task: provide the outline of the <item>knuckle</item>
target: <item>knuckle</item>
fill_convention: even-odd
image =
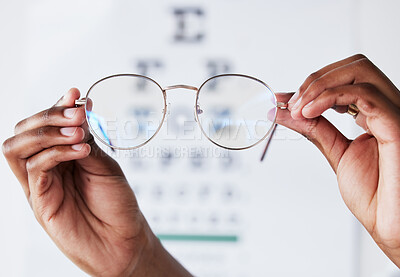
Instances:
[[[370,83],[363,83],[358,86],[358,91],[361,95],[366,94],[372,95],[376,94],[377,90],[376,86]]]
[[[309,87],[309,90],[310,92],[315,91],[324,91],[326,88],[326,83],[324,79],[322,78],[318,78],[312,82]]]
[[[36,132],[36,136],[40,138],[45,137],[47,136],[49,132],[49,128],[47,127],[41,127],[37,129]]]
[[[301,85],[299,89],[299,93],[302,94],[303,94],[306,89],[307,89],[307,85],[305,83]]]
[[[367,69],[368,70],[370,70],[374,68],[375,67],[373,63],[366,57],[360,59],[355,62],[356,65],[358,70],[362,72],[363,71]]]
[[[41,120],[47,122],[49,120],[50,116],[50,109],[52,108],[48,109],[42,112],[41,116]]]
[[[317,71],[312,73],[307,77],[306,82],[311,83],[320,77],[320,75],[319,71]]]
[[[303,135],[309,140],[313,142],[315,140],[316,134],[316,128],[319,122],[320,117],[317,117],[317,118],[310,120],[308,120],[305,127],[305,131]]]
[[[27,160],[26,163],[26,169],[28,173],[30,173],[34,172],[37,166],[36,164],[37,164],[35,160],[36,159],[31,158]]]
[[[364,54],[360,53],[356,54],[353,56],[351,57],[355,60],[367,59],[367,58]]]
[[[373,112],[377,107],[376,103],[374,103],[375,95],[377,94],[377,90],[375,86],[371,84],[367,83],[365,83],[357,86],[356,95],[356,105],[364,111],[364,112],[369,113],[373,113]]]
[[[306,79],[302,85],[300,86],[299,90],[300,94],[303,94],[310,86],[312,84],[318,79],[321,77],[321,73],[320,71],[316,71],[312,73],[311,73]]]
[[[52,147],[47,150],[48,151],[47,155],[48,154],[49,159],[54,160],[56,156],[57,157],[60,154],[62,146],[56,146]]]
[[[26,119],[24,119],[20,121],[15,125],[14,130],[14,134],[16,134],[20,132],[20,131],[26,123]]]
[[[52,106],[54,107],[52,107],[48,109],[43,111],[41,115],[41,120],[44,122],[49,122],[54,114],[55,114],[56,108],[56,107]]]
[[[11,156],[12,150],[12,140],[13,140],[12,138],[8,138],[8,139],[4,141],[2,145],[2,149],[3,155],[7,158]]]
[[[373,104],[374,100],[379,92],[377,88],[372,84],[368,83],[363,83],[358,85],[357,84],[355,92],[358,104],[358,105],[362,105],[369,110],[373,108],[375,105]]]
[[[377,106],[373,101],[361,98],[360,96],[357,101],[357,106],[362,109],[362,111],[367,113],[370,114],[374,113],[374,112],[377,108]]]
[[[311,73],[308,78],[308,79],[313,80],[314,80],[318,78],[319,78],[320,74],[319,75],[319,71],[314,71],[316,72]]]

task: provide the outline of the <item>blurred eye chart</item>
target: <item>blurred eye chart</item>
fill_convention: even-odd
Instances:
[[[136,150],[111,152],[101,146],[120,163],[136,195],[140,207],[155,234],[159,237],[166,249],[194,275],[208,277],[231,276],[356,276],[358,261],[357,233],[355,220],[342,201],[333,171],[318,150],[305,138],[281,126],[277,130],[263,163],[259,161],[266,143],[241,151],[228,151],[214,145],[201,135],[194,114],[195,92],[188,90],[167,91],[167,118],[158,134],[151,142]],[[355,50],[354,28],[351,21],[353,1],[246,1],[242,0],[188,1],[120,1],[36,1],[26,2],[27,49],[26,90],[32,92],[25,97],[25,108],[31,113],[47,108],[71,87],[78,87],[83,95],[94,82],[109,75],[121,73],[134,73],[148,76],[164,86],[183,84],[199,87],[210,76],[223,73],[242,73],[261,79],[277,91],[291,92],[296,90],[309,74],[328,64],[353,54]],[[30,271],[36,276],[86,276],[63,257],[36,223],[32,223],[32,231],[28,249],[24,259],[27,275]],[[348,134],[352,134],[351,117],[328,112],[327,116]],[[144,106],[130,112],[145,116],[147,111]],[[46,268],[44,260],[58,266]]]

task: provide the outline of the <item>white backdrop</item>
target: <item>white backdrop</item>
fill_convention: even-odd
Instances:
[[[399,34],[400,20],[397,15],[400,5],[398,1],[326,1],[245,1],[241,0],[193,1],[41,1],[0,1],[0,52],[1,94],[3,98],[1,141],[12,135],[13,126],[21,119],[50,106],[71,87],[76,86],[84,93],[94,81],[108,75],[122,72],[145,73],[165,85],[184,83],[198,86],[207,76],[224,71],[243,73],[259,77],[278,91],[294,91],[309,74],[327,64],[359,52],[366,54],[399,86],[400,39]],[[334,174],[317,150],[306,139],[280,127],[264,163],[257,162],[263,146],[244,152],[231,153],[229,163],[216,156],[198,159],[181,154],[166,162],[159,157],[118,158],[134,189],[145,215],[156,233],[191,233],[191,227],[213,233],[235,234],[240,240],[230,243],[164,241],[165,246],[192,272],[200,276],[361,276],[398,276],[394,266],[381,252],[343,204],[337,186]],[[0,190],[0,276],[86,276],[60,253],[35,220],[18,183],[2,157],[0,167],[2,179]],[[168,96],[172,123],[192,116],[193,96],[178,92]],[[178,139],[167,143],[158,136],[152,146],[169,146],[179,149],[198,147],[215,148],[206,142]],[[327,114],[350,138],[359,133],[351,117]],[[210,190],[211,200],[195,202],[196,192],[204,187]],[[235,196],[228,205],[221,195],[227,190]],[[175,205],[177,194],[184,194],[182,201]],[[234,217],[234,222],[228,223],[226,219]],[[184,12],[184,20],[177,14]],[[170,218],[179,218],[178,224]],[[197,225],[191,221],[195,216]]]

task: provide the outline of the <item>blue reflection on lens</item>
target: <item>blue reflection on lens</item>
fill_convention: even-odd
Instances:
[[[113,146],[113,145],[107,135],[103,127],[102,126],[101,121],[104,121],[104,119],[100,116],[90,111],[87,111],[87,116],[88,114],[89,121],[95,123],[101,132],[103,136],[107,143],[111,146]]]

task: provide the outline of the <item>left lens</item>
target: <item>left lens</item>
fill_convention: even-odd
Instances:
[[[103,143],[113,148],[120,149],[132,149],[140,147],[152,139],[161,127],[165,114],[165,99],[164,94],[161,88],[156,82],[149,78],[143,76],[131,74],[121,74],[107,77],[95,83],[90,89],[87,95],[86,110],[87,119],[92,133]]]
[[[276,100],[272,91],[266,84],[259,80],[249,76],[234,74],[227,74],[213,77],[208,80],[200,87],[197,98],[196,103],[197,108],[196,113],[203,133],[214,143],[222,147],[230,149],[246,149],[256,144],[267,137],[273,126],[276,114]]]

